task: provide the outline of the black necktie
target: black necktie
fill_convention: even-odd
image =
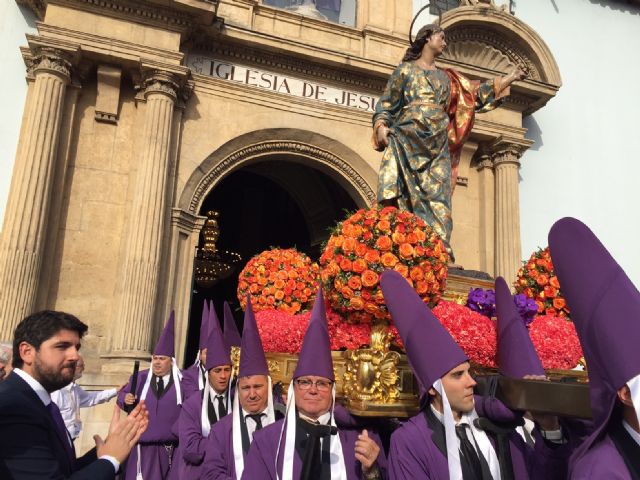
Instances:
[[[259,430],[263,428],[262,421],[262,417],[264,414],[262,413],[258,413],[260,414],[247,414],[245,418],[249,418],[253,419],[256,425],[255,431]]]
[[[71,442],[70,436],[58,407],[52,400],[47,406],[47,409],[52,418],[58,434],[63,444],[67,456],[72,467],[74,466],[76,457],[75,456],[75,450]]]
[[[220,395],[216,396],[216,397],[218,405],[218,418],[221,418],[227,415],[227,412],[226,407],[224,401],[224,396]]]
[[[157,388],[157,392],[159,397],[160,396],[163,394],[164,388],[164,381],[162,377],[158,377]]]
[[[308,421],[298,416],[296,434],[296,445],[299,441],[300,453],[302,464],[300,480],[319,480],[330,479],[331,475],[330,470],[330,460],[329,456],[330,436],[338,433],[337,428],[330,425],[322,425],[315,421]],[[324,442],[320,441],[324,438]]]
[[[467,480],[467,476],[470,479],[482,479],[482,468],[479,456],[468,436],[467,433],[468,424],[460,424],[455,427],[457,435],[460,441],[461,464],[463,472],[463,478]]]

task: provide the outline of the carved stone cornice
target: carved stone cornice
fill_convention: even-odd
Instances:
[[[497,71],[504,72],[512,65],[525,69],[528,73],[529,78],[540,81],[544,80],[538,67],[533,61],[525,50],[512,40],[505,37],[491,28],[482,26],[455,25],[447,29],[447,39],[448,47],[443,54],[444,58],[469,64],[467,57],[473,55],[471,62],[475,65]]]
[[[305,77],[311,77],[320,81],[325,81],[345,87],[350,86],[356,89],[379,93],[383,91],[387,81],[386,77],[374,76],[348,70],[343,67],[335,67],[312,60],[293,57],[287,52],[277,53],[242,44],[214,42],[210,39],[200,41],[194,44],[192,52],[205,52],[219,58],[249,66],[257,66],[285,72]]]
[[[177,9],[146,1],[126,0],[56,0],[56,3],[91,11],[98,11],[107,15],[128,20],[138,21],[145,24],[150,24],[173,30],[184,31],[199,23],[197,18],[189,13]],[[43,20],[49,0],[15,0],[19,3],[31,9],[39,20]],[[217,1],[203,3],[207,5],[217,5]],[[215,11],[215,6],[209,14],[210,17]]]
[[[71,77],[72,63],[70,56],[65,52],[58,49],[47,47],[37,47],[30,58],[26,59],[27,65],[27,75],[34,76],[39,72],[48,72],[60,76],[69,81]]]
[[[218,182],[233,169],[238,168],[242,164],[254,158],[268,155],[287,154],[301,155],[311,157],[316,161],[324,164],[340,173],[342,177],[348,179],[360,194],[362,198],[366,198],[370,205],[374,205],[376,201],[376,194],[362,176],[350,165],[342,159],[330,152],[311,145],[296,141],[268,141],[257,144],[251,145],[236,151],[224,159],[203,177],[197,186],[189,204],[189,212],[196,214],[205,197]]]

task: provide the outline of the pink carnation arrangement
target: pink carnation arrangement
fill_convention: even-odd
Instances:
[[[545,369],[572,369],[577,365],[583,354],[575,328],[574,324],[565,318],[549,315],[536,316],[529,327],[531,339]]]
[[[265,352],[296,354],[300,352],[302,341],[312,312],[296,315],[276,310],[264,310],[255,313],[256,320]],[[370,325],[364,324],[347,324],[340,316],[334,312],[327,310],[327,316],[331,350],[356,349],[369,343],[371,331]]]

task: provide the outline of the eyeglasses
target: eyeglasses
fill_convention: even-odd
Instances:
[[[332,389],[333,382],[328,380],[318,380],[314,382],[310,380],[306,379],[298,379],[294,381],[300,390],[307,390],[311,389],[311,387],[315,385],[316,389],[321,392],[326,392]]]

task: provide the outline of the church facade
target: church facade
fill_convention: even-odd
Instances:
[[[380,155],[371,147],[371,116],[388,77],[405,52],[413,10],[410,0],[366,0],[310,2],[259,0],[174,0],[167,2],[123,0],[19,0],[38,17],[37,34],[30,34],[21,52],[25,62],[28,90],[0,244],[0,338],[10,338],[15,325],[29,312],[45,308],[71,311],[90,325],[83,347],[88,367],[84,380],[91,385],[121,384],[135,359],[145,360],[171,309],[176,311],[178,356],[183,363],[192,326],[199,322],[198,302],[213,295],[194,284],[194,258],[208,210],[219,211],[220,246],[240,253],[244,260],[272,245],[295,246],[314,257],[331,228],[349,210],[374,205]],[[521,117],[542,108],[557,93],[562,81],[552,54],[534,30],[493,2],[468,1],[441,16],[449,47],[438,65],[455,69],[477,80],[489,79],[519,65],[529,72],[529,78],[515,85],[506,103],[498,110],[477,116],[473,133],[463,152],[453,202],[454,230],[452,242],[457,262],[467,269],[513,278],[521,260],[518,179],[519,160],[532,142],[526,139]],[[233,296],[233,284],[228,284],[225,296]]]

